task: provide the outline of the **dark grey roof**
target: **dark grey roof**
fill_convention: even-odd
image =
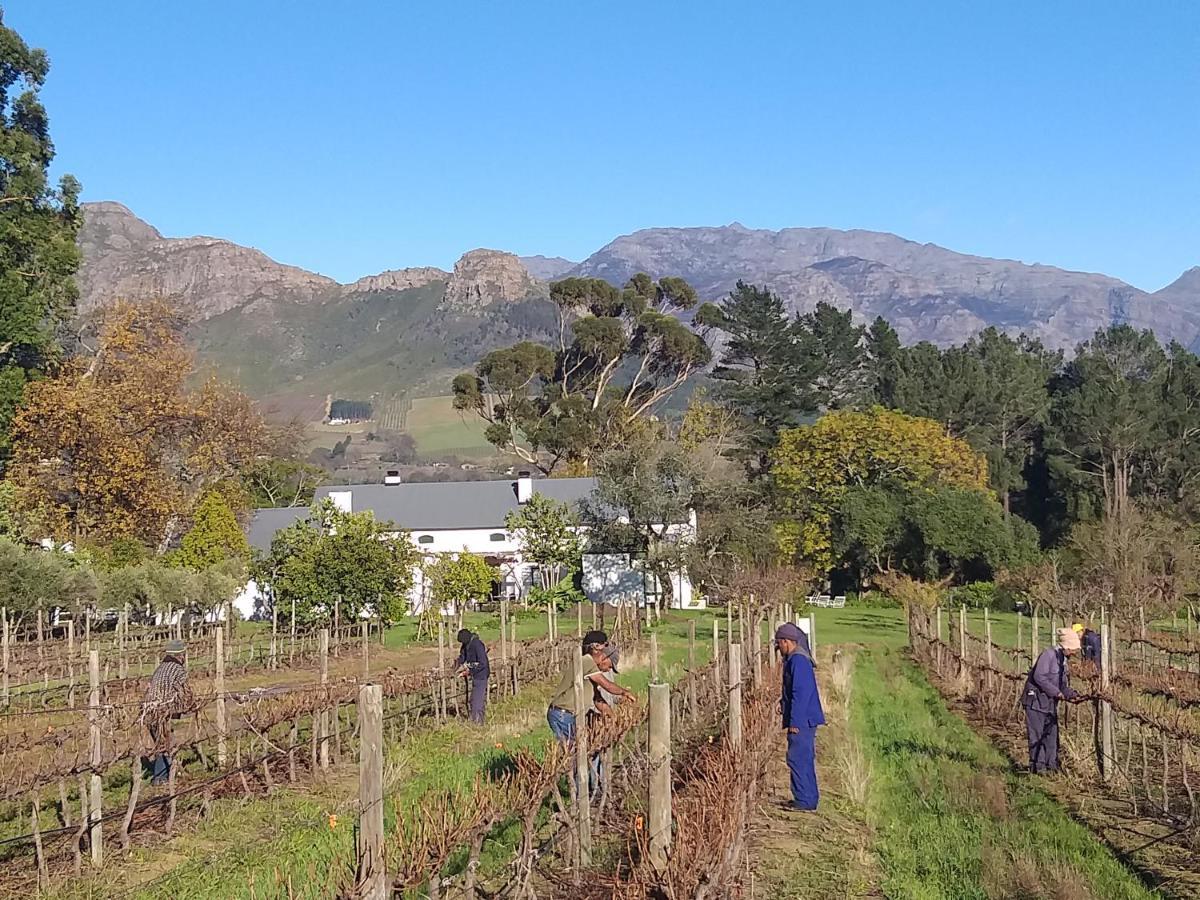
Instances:
[[[268,551],[273,537],[276,532],[291,525],[296,521],[307,516],[308,507],[290,507],[288,508],[268,508],[256,510],[251,520],[248,535],[248,541],[252,547],[264,551]]]
[[[401,529],[413,531],[484,528],[503,528],[506,514],[518,508],[515,481],[488,481],[432,483],[329,485],[316,490],[318,500],[334,492],[350,491],[352,512],[372,511],[378,520],[394,522]],[[249,539],[252,546],[267,550],[276,530],[287,526],[307,513],[307,508],[262,509],[255,513],[250,529]],[[595,478],[566,478],[562,479],[534,479],[533,492],[573,505],[594,492],[597,483]]]

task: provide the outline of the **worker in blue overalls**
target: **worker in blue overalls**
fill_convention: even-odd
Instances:
[[[776,646],[784,658],[781,706],[783,726],[787,734],[787,761],[790,771],[793,800],[789,808],[799,810],[815,810],[820,802],[815,767],[815,736],[817,727],[825,724],[815,673],[814,664],[806,635],[794,623],[785,623],[778,628],[775,637]]]

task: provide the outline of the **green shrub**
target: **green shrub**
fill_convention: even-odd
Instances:
[[[901,608],[902,604],[900,600],[886,593],[875,590],[870,590],[860,594],[851,592],[846,595],[846,603],[847,607],[867,609],[878,609]]]
[[[952,605],[957,606],[961,605],[973,609],[994,608],[996,600],[997,590],[995,583],[988,581],[981,581],[955,587],[950,591],[950,598]]]

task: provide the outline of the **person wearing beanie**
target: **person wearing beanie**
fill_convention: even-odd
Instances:
[[[456,671],[459,676],[470,680],[469,709],[470,722],[481,726],[484,722],[488,681],[490,674],[489,660],[486,646],[476,634],[464,628],[458,632],[457,639],[461,646],[455,665]]]
[[[1076,623],[1071,627],[1080,637],[1081,643],[1082,657],[1099,665],[1101,652],[1101,639],[1098,633],[1080,623]]]
[[[1057,634],[1059,646],[1048,648],[1041,653],[1028,674],[1023,691],[1022,704],[1025,709],[1030,763],[1030,771],[1036,775],[1059,771],[1058,746],[1058,704],[1062,699],[1073,703],[1079,696],[1070,686],[1067,659],[1079,652],[1081,646],[1080,635],[1072,628],[1060,628]]]
[[[181,640],[171,639],[166,644],[162,661],[151,676],[143,701],[141,719],[154,743],[154,752],[145,764],[150,770],[152,785],[167,784],[170,771],[171,721],[194,708],[194,698],[189,684],[185,663],[186,646]]]
[[[815,768],[815,736],[817,727],[825,724],[813,662],[806,635],[794,623],[785,623],[779,627],[775,635],[775,644],[784,659],[782,679],[782,724],[787,736],[787,763],[790,771],[792,798],[791,809],[812,811],[818,807],[819,792]]]

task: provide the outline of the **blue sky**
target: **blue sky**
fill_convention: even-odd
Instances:
[[[580,259],[619,234],[650,226],[742,223],[750,227],[825,226],[884,230],[964,251],[1108,273],[1155,290],[1200,261],[1200,4],[1191,2],[870,3],[454,2],[241,0],[177,3],[158,0],[6,0],[4,21],[51,55],[52,71],[44,92],[62,170],[81,178],[87,199],[118,199],[168,235],[213,234],[258,247],[276,258],[345,280],[404,265],[450,265],[464,250],[482,246]]]

